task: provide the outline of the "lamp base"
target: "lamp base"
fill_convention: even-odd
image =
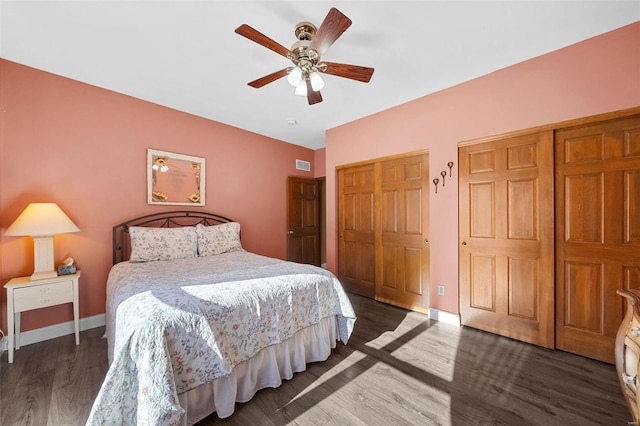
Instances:
[[[33,236],[34,244],[34,272],[31,276],[31,280],[49,279],[52,278],[57,277],[57,273],[54,268],[54,255],[53,236]]]
[[[37,280],[48,279],[57,277],[58,275],[56,271],[40,271],[38,272],[34,272],[31,276],[30,278],[32,281]]]

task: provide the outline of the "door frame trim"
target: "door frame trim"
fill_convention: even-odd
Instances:
[[[403,153],[382,157],[347,164],[339,165],[335,167],[336,172],[342,169],[363,166],[376,163],[376,162],[383,161],[393,160],[418,155],[429,154],[431,150],[427,149],[418,150],[404,153]]]
[[[519,130],[513,131],[462,141],[458,143],[458,148],[461,147],[508,138],[521,136],[532,133],[536,133],[546,131],[556,131],[561,129],[595,123],[604,121],[617,119],[640,114],[640,106],[630,108],[616,111],[581,117],[564,121],[541,125]]]

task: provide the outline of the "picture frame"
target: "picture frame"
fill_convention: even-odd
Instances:
[[[149,148],[147,152],[147,203],[151,205],[176,205],[205,206],[206,158],[153,149]]]

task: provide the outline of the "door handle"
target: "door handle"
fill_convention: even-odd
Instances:
[[[294,235],[294,231],[292,230],[291,230],[287,232],[291,235]]]

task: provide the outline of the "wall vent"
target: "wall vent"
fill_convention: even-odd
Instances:
[[[311,171],[310,162],[302,160],[297,159],[296,162],[296,169],[298,170]]]

